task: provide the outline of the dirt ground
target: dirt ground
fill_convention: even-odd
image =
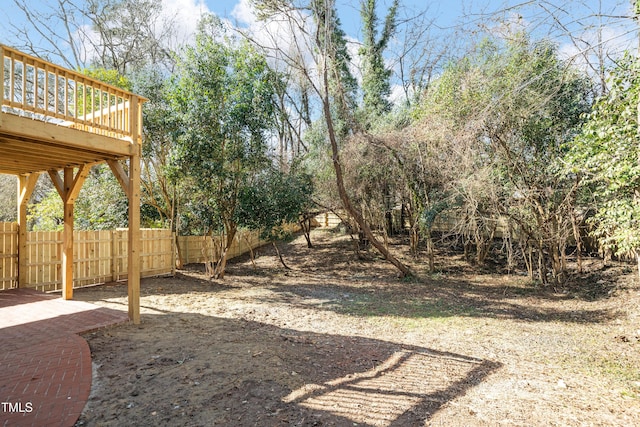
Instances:
[[[531,285],[523,275],[493,274],[472,269],[458,254],[440,255],[437,273],[429,274],[398,245],[393,248],[420,273],[420,279],[400,280],[391,266],[370,253],[368,261],[356,257],[349,237],[324,231],[313,231],[314,248],[308,249],[302,236],[280,247],[291,270],[283,269],[270,246],[258,249],[254,268],[248,256],[231,261],[225,281],[207,281],[199,266],[192,266],[175,277],[147,279],[142,281],[142,325],[122,325],[85,335],[92,352],[94,375],[91,396],[77,426],[474,426],[640,426],[640,293],[632,266],[619,265],[603,268],[601,260],[589,260],[586,273],[563,289]],[[126,311],[126,285],[114,284],[75,291],[75,298]]]

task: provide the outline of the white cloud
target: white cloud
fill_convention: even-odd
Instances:
[[[163,44],[170,49],[175,49],[182,45],[193,43],[198,23],[202,16],[211,12],[204,0],[162,0],[161,4],[162,8],[160,13],[155,22],[150,23],[157,38],[164,36]],[[80,27],[75,36],[79,45],[82,50],[82,58],[85,63],[90,63],[98,54],[96,47],[99,47],[101,43],[100,36],[90,25],[84,25]],[[170,29],[171,38],[166,38],[166,29]]]
[[[253,25],[257,22],[257,18],[254,11],[253,7],[248,0],[240,0],[235,6],[231,12],[231,16],[237,20],[241,24],[247,26]]]
[[[602,66],[607,71],[613,65],[612,61],[622,56],[625,50],[635,51],[637,48],[637,41],[635,33],[630,33],[627,29],[619,27],[608,27],[594,28],[587,30],[575,37],[573,42],[568,42],[564,43],[559,46],[559,53],[560,57],[570,62],[574,67],[590,76],[595,82],[599,82],[601,77],[598,73]],[[608,71],[605,72],[604,78],[608,79]]]
[[[404,105],[407,101],[407,95],[412,96],[413,92],[410,87],[408,95],[405,91],[404,87],[399,84],[393,84],[391,87],[391,92],[389,96],[389,101],[394,105]]]
[[[627,49],[635,47],[635,37],[629,34],[628,30],[621,28],[603,27],[599,29],[590,29],[575,37],[575,43],[567,42],[560,46],[559,51],[563,58],[570,60],[579,57],[584,61],[585,57],[595,56],[600,50],[604,54],[610,57],[615,57],[620,55]]]
[[[82,63],[77,65],[86,66],[91,62],[92,58],[96,58],[98,54],[95,48],[99,43],[100,39],[99,35],[88,25],[82,25],[74,34],[74,42],[79,49],[79,59]]]
[[[346,36],[347,48],[348,53],[351,59],[350,67],[349,67],[352,74],[360,84],[362,83],[363,69],[362,57],[359,54],[360,47],[362,46],[362,42],[350,36]]]
[[[266,54],[272,67],[284,71],[288,69],[290,64],[301,60],[312,73],[316,68],[313,62],[313,47],[308,44],[312,41],[304,34],[304,29],[310,28],[311,18],[299,11],[285,15],[275,14],[267,20],[259,20],[255,10],[248,0],[240,0],[233,10],[232,15],[237,21],[238,30],[262,48]]]
[[[197,27],[197,23],[204,14],[211,13],[204,0],[162,0],[162,15],[160,19],[160,23],[172,25],[175,35],[177,44],[188,43],[193,40]]]

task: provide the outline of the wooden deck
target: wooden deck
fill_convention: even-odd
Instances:
[[[71,300],[73,288],[73,212],[75,201],[92,164],[107,162],[129,199],[129,316],[134,322],[139,323],[140,235],[140,162],[142,138],[142,103],[147,100],[134,94],[0,44],[0,75],[3,79],[0,94],[0,173],[18,175],[18,286],[22,287],[26,282],[26,207],[40,173],[47,173],[64,202],[64,222],[62,264],[63,297]],[[127,167],[120,161],[128,162]]]
[[[20,175],[29,173],[52,170],[123,158],[137,154],[140,148],[141,134],[141,105],[145,100],[133,94],[4,46],[0,46],[0,73],[3,77],[3,88],[1,92],[0,137],[0,173]]]

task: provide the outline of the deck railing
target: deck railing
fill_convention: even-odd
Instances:
[[[145,99],[134,94],[71,70],[66,69],[0,44],[0,73],[2,77],[2,89],[0,93],[2,112],[15,114],[110,137],[140,142],[141,118],[141,104]],[[138,126],[131,126],[136,120]],[[134,130],[138,135],[131,135]]]

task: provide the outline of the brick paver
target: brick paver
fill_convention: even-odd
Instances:
[[[126,313],[96,306],[82,301],[64,301],[58,296],[25,289],[15,289],[0,292],[0,426],[74,426],[90,394],[92,372],[90,350],[85,340],[77,334],[128,321]]]

